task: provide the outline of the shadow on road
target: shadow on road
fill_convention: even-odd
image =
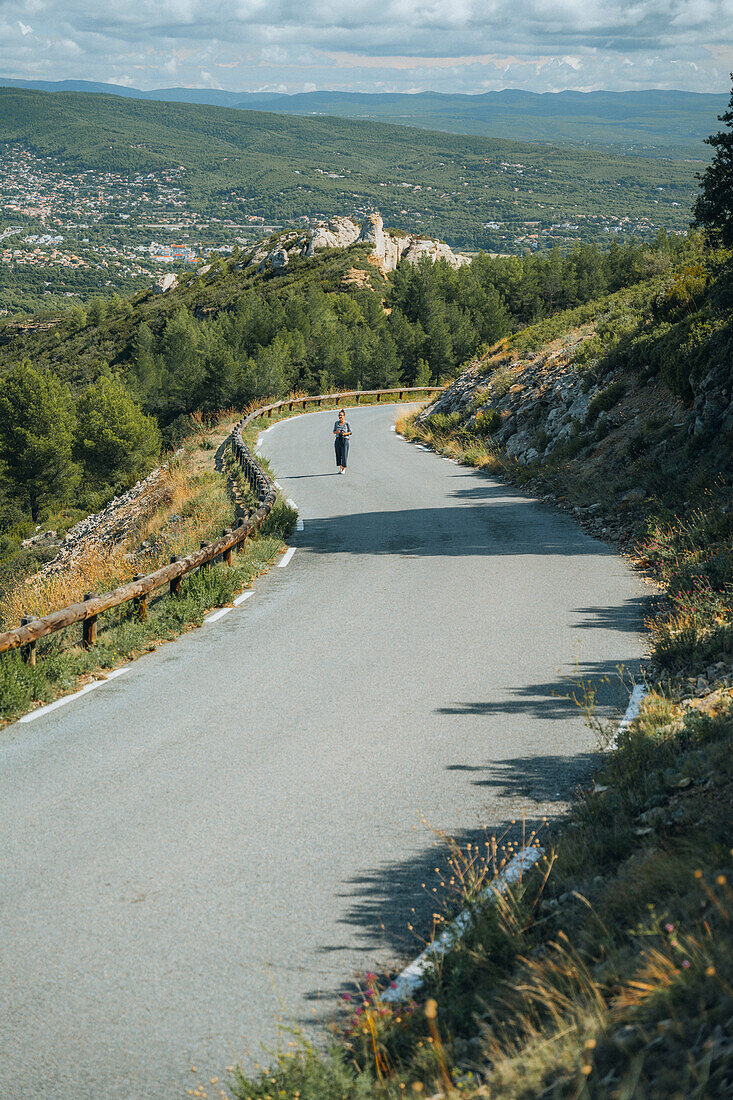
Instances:
[[[284,475],[281,480],[295,480],[319,478],[339,476],[336,470],[327,472],[310,474],[290,475]]]
[[[355,935],[363,958],[363,971],[375,968],[380,951],[406,961],[418,954],[434,934],[434,914],[442,910],[435,891],[445,896],[438,884],[450,878],[445,839],[432,830],[428,814],[423,827],[425,840],[418,853],[355,875],[345,883],[341,896],[349,901],[343,923],[351,929],[346,944],[322,944],[322,954],[353,953]],[[505,758],[492,758],[490,721],[487,725],[487,749],[484,761],[467,763],[458,759],[446,766],[447,771],[465,775],[468,785],[486,789],[485,826],[457,831],[451,839],[464,853],[470,845],[484,855],[494,842],[507,853],[510,844],[521,845],[534,833],[548,839],[548,824],[564,816],[579,789],[589,786],[600,759],[600,750],[568,754],[548,752]],[[580,667],[577,677],[559,677],[553,682],[527,685],[508,699],[447,703],[436,712],[447,716],[521,714],[531,721],[540,718],[563,724],[577,715],[578,680],[594,691],[599,710],[615,717],[625,706],[626,694],[639,670],[638,665],[621,671],[603,662]],[[327,1016],[335,995],[354,991],[354,975],[345,974],[339,989],[313,990],[307,995],[308,1002],[322,1002]],[[562,745],[562,724],[551,742]],[[416,821],[420,797],[415,795]]]
[[[345,944],[323,944],[319,952],[332,955],[341,951],[353,955],[355,933],[363,959],[363,972],[377,968],[376,953],[386,951],[389,958],[407,961],[415,957],[436,934],[435,914],[444,912],[437,895],[446,896],[439,883],[451,880],[446,839],[432,830],[429,818],[424,825],[424,846],[420,852],[403,861],[392,862],[355,876],[346,883],[342,896],[350,902],[342,923],[351,929]],[[464,829],[453,834],[451,842],[466,853],[469,845],[484,858],[496,844],[502,858],[536,834],[546,842],[549,837],[547,819],[556,821],[565,814],[576,789],[589,784],[599,756],[591,752],[568,756],[547,754],[494,761],[488,758],[484,764],[473,766],[457,763],[448,766],[449,771],[466,772],[471,784],[490,789],[494,812],[485,827]],[[359,975],[344,973],[342,983],[335,989],[312,989],[305,997],[310,1004],[323,1002],[323,1019],[331,1017],[335,997],[347,992],[352,994]],[[302,1023],[313,1022],[313,1016],[304,1015]]]
[[[445,715],[472,715],[489,717],[503,715],[521,715],[531,719],[551,719],[566,720],[577,716],[578,708],[590,709],[598,716],[607,719],[617,714],[619,707],[624,710],[633,686],[641,677],[641,662],[635,659],[620,666],[608,662],[578,663],[572,674],[563,675],[551,682],[524,685],[507,693],[509,697],[484,700],[456,701],[439,708],[437,713]]]
[[[467,504],[457,508],[436,507],[365,512],[311,518],[318,521],[317,531],[300,535],[296,543],[316,553],[371,554],[375,555],[409,553],[422,556],[523,556],[554,555],[559,557],[582,556],[612,556],[613,551],[604,544],[592,539],[571,523],[549,513],[544,506],[532,500],[503,500],[490,504]],[[336,475],[301,475],[322,477]]]

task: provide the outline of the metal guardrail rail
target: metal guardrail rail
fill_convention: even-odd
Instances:
[[[88,593],[82,601],[41,617],[23,619],[21,626],[0,634],[0,654],[18,648],[31,665],[36,663],[36,643],[38,639],[78,623],[82,623],[82,640],[85,647],[91,647],[96,641],[98,616],[104,612],[134,600],[139,618],[145,618],[147,611],[147,598],[153,592],[167,584],[171,595],[177,595],[183,577],[198,568],[205,567],[219,557],[229,566],[233,549],[242,550],[248,536],[257,531],[271,510],[277,497],[277,489],[272,479],[245,443],[241,433],[252,421],[286,407],[290,411],[299,406],[313,405],[320,407],[326,402],[342,402],[353,397],[357,405],[362,397],[376,397],[379,403],[384,396],[398,396],[398,400],[409,394],[438,392],[443,387],[402,387],[393,389],[361,391],[352,391],[284,399],[254,409],[236,425],[232,432],[231,448],[259,502],[258,508],[247,520],[241,519],[237,527],[225,529],[218,541],[202,545],[200,549],[184,557],[174,557],[168,565],[103,594]]]

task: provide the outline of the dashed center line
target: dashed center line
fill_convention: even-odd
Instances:
[[[234,606],[237,607],[239,606],[254,594],[251,590],[247,590],[235,598],[233,602]]]

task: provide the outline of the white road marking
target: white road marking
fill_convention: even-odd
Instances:
[[[390,431],[395,432],[396,432],[396,425],[392,425],[390,428]]]
[[[619,736],[628,729],[631,724],[639,715],[641,707],[641,703],[648,690],[646,684],[638,684],[633,687],[624,716],[619,725],[615,735],[608,748],[616,748]]]
[[[296,531],[303,531],[304,529],[304,524],[303,519],[299,518],[296,522],[296,528],[295,526]]]
[[[290,547],[286,552],[278,563],[278,567],[285,568],[289,563],[293,556],[295,552],[296,547]]]
[[[401,1002],[413,996],[424,984],[424,972],[460,940],[471,917],[471,911],[466,909],[452,922],[436,940],[429,944],[421,954],[400,973],[390,987],[381,994],[382,1000],[389,1002]],[[515,855],[506,868],[482,893],[481,897],[486,900],[504,893],[509,886],[520,880],[522,873],[535,864],[544,853],[540,846],[524,847]],[[618,737],[639,715],[642,701],[648,689],[645,684],[636,684],[632,690],[625,714],[609,747],[615,747]]]
[[[233,602],[234,606],[237,607],[239,606],[254,594],[252,590],[247,590],[235,598]]]
[[[216,621],[224,616],[230,612],[234,608],[230,607],[226,607],[218,610],[213,613],[204,619],[204,624],[212,623]]]
[[[110,680],[120,676],[129,671],[127,667],[113,671],[108,674],[105,679],[97,680],[86,685],[79,691],[61,698],[52,703],[39,708],[25,715],[17,720],[21,723],[25,723],[30,722],[43,715],[51,711],[55,710],[101,686]]]
[[[282,487],[278,481],[276,480],[275,479],[274,483],[278,489],[278,490],[282,491]]]
[[[414,995],[423,985],[425,971],[435,964],[435,959],[440,960],[445,951],[454,946],[461,938],[471,918],[471,911],[466,909],[446,927],[443,933],[424,950],[409,966],[405,968],[387,990],[381,994],[381,999],[390,1002],[402,1001]],[[512,858],[505,870],[494,879],[481,894],[481,900],[489,900],[506,892],[507,888],[521,880],[522,874],[529,870],[543,855],[543,849],[538,846],[524,847]]]

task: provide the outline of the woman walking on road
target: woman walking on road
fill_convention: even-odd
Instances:
[[[345,420],[345,412],[342,408],[338,413],[338,418],[334,425],[333,433],[335,437],[335,446],[336,462],[339,474],[344,474],[346,471],[349,447],[349,438],[351,434],[350,424]]]

